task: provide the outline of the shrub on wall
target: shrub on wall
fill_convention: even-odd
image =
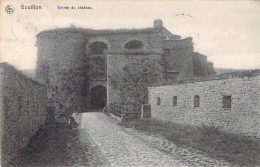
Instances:
[[[162,62],[160,56],[150,56],[152,55],[138,56],[128,55],[124,57],[124,65],[122,69],[115,69],[112,75],[109,76],[110,84],[109,86],[112,86],[113,89],[118,90],[118,95],[119,99],[118,103],[125,104],[142,104],[147,103],[147,87],[149,87],[164,81],[163,72]]]
[[[51,92],[52,99],[54,103],[58,107],[60,111],[65,110],[63,111],[67,110],[67,108],[73,104],[76,106],[85,106],[84,101],[80,100],[86,98],[89,88],[89,83],[86,70],[88,70],[84,68],[76,68],[78,69],[60,70],[57,72],[54,84],[52,84],[48,85]]]

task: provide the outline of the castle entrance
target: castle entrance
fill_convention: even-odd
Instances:
[[[99,85],[94,87],[93,87],[90,92],[90,100],[91,108],[94,109],[103,109],[105,107],[106,101],[106,88],[103,86]]]

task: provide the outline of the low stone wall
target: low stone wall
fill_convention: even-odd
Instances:
[[[148,88],[149,95],[148,100],[151,107],[152,117],[164,121],[169,121],[180,124],[187,124],[195,126],[199,126],[203,125],[217,127],[229,133],[236,133],[251,136],[260,136],[260,74],[254,74],[254,75],[235,77],[230,76],[226,78],[218,79],[213,79],[206,81],[196,81],[177,83],[172,85],[166,86],[152,87]]]
[[[29,78],[22,74],[22,73],[6,63],[0,63],[0,92],[1,94],[0,99],[1,129],[1,134],[0,138],[1,142],[1,162],[2,166],[6,166],[12,159],[16,157],[21,149],[25,147],[28,143],[30,138],[36,133],[40,126],[44,124],[46,120],[47,112],[46,114],[47,100],[47,90],[45,86],[32,79]]]

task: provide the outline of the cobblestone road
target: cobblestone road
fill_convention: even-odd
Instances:
[[[151,134],[136,130],[131,128],[129,129],[119,126],[103,113],[99,112],[92,112],[79,115],[80,125],[78,129],[76,128],[72,129],[65,124],[63,125],[57,125],[40,130],[24,151],[20,158],[10,166],[23,166],[27,167],[48,166],[50,167],[89,166],[97,167],[102,166],[119,166],[137,167],[139,166],[146,167],[157,166],[155,167],[192,166],[233,166],[221,160],[216,160],[208,157],[195,150],[190,150],[179,148],[178,147],[161,136]]]
[[[192,166],[233,166],[228,163],[224,161],[220,160],[216,160],[206,156],[195,150],[189,150],[176,147],[174,144],[159,136],[148,134],[132,129],[127,129],[119,126],[110,120],[107,116],[102,113],[84,113],[82,116],[82,121],[81,128],[86,130],[93,140],[101,153],[111,166],[143,166],[141,167],[150,166]]]
[[[174,143],[169,141],[165,138],[160,135],[156,135],[134,129],[128,129],[125,129],[127,132],[136,137],[139,138],[145,142],[149,143],[152,147],[165,151],[173,156],[179,160],[186,163],[189,166],[208,166],[206,167],[215,166],[234,166],[222,159],[214,159],[205,155],[201,152],[193,148],[184,149],[184,148],[177,147]]]
[[[188,165],[176,159],[171,155],[159,150],[149,146],[149,144],[130,134],[125,131],[120,127],[112,122],[102,113],[84,113],[82,116],[82,123],[81,128],[86,129],[88,133],[92,138],[101,152],[107,160],[111,166],[186,166]]]

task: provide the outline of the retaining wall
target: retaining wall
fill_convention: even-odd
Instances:
[[[5,63],[1,63],[0,66],[0,95],[0,99],[1,129],[1,134],[0,138],[1,142],[1,161],[3,167],[10,162],[16,157],[21,149],[25,147],[28,143],[30,138],[36,133],[40,126],[44,124],[46,120],[47,112],[46,114],[47,100],[47,90],[45,86],[41,84],[34,80],[27,77],[13,67]]]
[[[169,121],[180,124],[188,124],[194,126],[199,126],[203,125],[217,127],[228,132],[241,134],[249,136],[260,136],[260,74],[256,74],[252,76],[234,77],[230,77],[219,79],[214,79],[206,81],[178,83],[172,85],[166,86],[152,87],[148,88],[149,100],[148,100],[151,105],[152,117],[164,121]],[[199,96],[199,107],[194,107],[194,97],[195,95]],[[231,95],[231,107],[228,107],[223,104],[226,98],[230,98]],[[177,96],[177,104],[175,107],[173,103],[173,96]]]

